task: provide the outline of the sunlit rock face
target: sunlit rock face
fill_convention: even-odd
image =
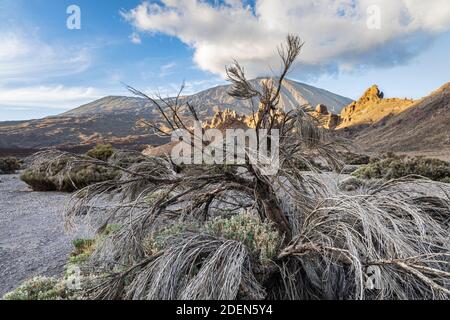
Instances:
[[[366,90],[366,91],[359,100],[353,102],[344,108],[340,116],[341,118],[340,128],[363,125],[370,125],[379,121],[387,116],[397,115],[413,105],[415,100],[410,99],[406,99],[393,98],[385,99],[383,92],[379,89],[377,85],[374,85]]]
[[[318,104],[315,109],[316,113],[326,115],[328,114],[328,110],[327,106],[326,106],[323,104]]]

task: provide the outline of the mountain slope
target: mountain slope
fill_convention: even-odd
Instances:
[[[410,99],[384,98],[384,94],[379,90],[378,86],[374,85],[368,89],[358,101],[355,101],[343,109],[340,115],[341,122],[337,129],[371,125],[389,116],[394,116],[399,114],[414,105],[414,100]]]
[[[288,110],[303,105],[307,105],[314,107],[318,104],[323,104],[327,106],[329,110],[338,113],[347,105],[353,101],[351,99],[332,93],[328,91],[291,80],[286,80],[283,84],[281,92],[280,107]],[[249,114],[251,111],[249,102],[236,99],[228,95],[230,85],[223,85],[206,90],[190,96],[180,97],[182,102],[188,101],[199,110],[200,114],[212,116],[215,111],[219,110],[229,109],[242,114]],[[140,98],[113,96],[109,96],[90,103],[64,113],[63,116],[79,116],[103,113],[110,113],[125,112],[138,113],[142,112],[152,105],[147,100]],[[261,88],[261,82],[267,80],[264,78],[259,78],[250,81],[257,88]]]
[[[86,146],[98,143],[111,143],[123,146],[133,146],[143,144],[160,144],[162,140],[149,134],[148,130],[139,125],[140,120],[157,121],[161,119],[159,113],[147,100],[133,97],[109,96],[71,110],[58,116],[15,123],[0,123],[0,148],[29,149],[47,147],[73,147]],[[331,110],[340,110],[352,100],[332,93],[328,91],[293,81],[286,80],[282,89],[281,106],[289,109],[307,104],[313,107],[317,104],[325,104]],[[228,95],[229,86],[218,86],[190,96],[181,97],[184,101],[188,100],[196,109],[200,117],[207,119],[211,118],[216,111],[228,109],[247,114],[251,112],[248,102],[237,100]],[[264,79],[251,80],[257,88]]]
[[[119,113],[126,112],[135,113],[135,114],[144,112],[151,104],[147,100],[140,98],[120,96],[108,96],[105,97],[61,114],[61,116],[74,116],[76,117],[90,115],[94,115],[121,112]]]
[[[338,113],[347,105],[353,101],[351,99],[335,94],[328,91],[298,82],[290,80],[285,80],[283,84],[281,92],[280,107],[287,111],[304,105],[314,107],[319,104],[323,104],[327,106],[329,110]],[[238,100],[228,95],[230,85],[220,86],[210,89],[204,91],[189,97],[190,103],[203,111],[207,110],[210,112],[218,109],[222,110],[229,109],[241,114],[248,114],[252,112],[248,101]],[[261,89],[261,82],[267,80],[263,78],[259,78],[250,81],[257,89]],[[213,113],[208,114],[213,116]],[[256,102],[255,106],[258,107]]]
[[[369,151],[415,152],[420,154],[435,153],[450,153],[450,83],[448,83],[421,100],[417,101],[398,114],[387,116],[373,124],[359,130],[352,130],[350,126],[345,130],[354,140],[359,145],[363,148]]]

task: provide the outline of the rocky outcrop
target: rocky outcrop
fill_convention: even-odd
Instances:
[[[385,99],[383,92],[379,89],[377,85],[374,85],[365,92],[359,100],[353,102],[344,108],[340,116],[341,118],[341,122],[338,128],[346,128],[354,126],[364,126],[371,125],[389,116],[397,115],[413,105],[414,101],[411,99],[403,99],[393,98]]]
[[[333,130],[340,124],[341,120],[340,116],[332,113],[331,112],[328,116],[327,125],[326,123],[326,128]]]
[[[360,103],[364,103],[378,101],[384,98],[384,93],[381,91],[380,90],[377,85],[373,85],[373,86],[366,90],[366,91],[363,95],[358,101]]]
[[[216,111],[211,120],[204,123],[203,128],[207,129],[211,129],[211,128],[223,130],[228,129],[242,129],[255,128],[257,123],[259,122],[263,111],[261,105],[256,113],[252,115],[239,115],[234,111],[227,109],[223,111]],[[274,115],[275,119],[281,119],[284,115],[283,111],[277,109],[270,111],[271,115]]]
[[[203,126],[205,129],[209,129],[213,128],[217,129],[240,128],[248,128],[249,126],[250,117],[243,115],[238,115],[237,112],[229,109],[225,109],[224,111],[216,111],[211,120],[206,122]]]
[[[324,115],[327,115],[328,113],[328,108],[323,104],[318,104],[315,109],[316,113]]]
[[[318,104],[314,110],[314,111],[310,112],[311,116],[317,119],[321,126],[328,129],[334,129],[339,125],[340,121],[340,116],[331,112],[328,111],[328,107],[326,105],[322,104]]]

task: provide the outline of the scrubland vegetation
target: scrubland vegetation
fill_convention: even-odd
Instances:
[[[408,176],[419,176],[436,181],[438,181],[450,183],[450,163],[440,160],[421,157],[414,157],[400,156],[393,154],[388,154],[380,159],[377,159],[363,166],[353,173],[354,176],[364,179],[384,179],[388,180],[392,179],[396,179]]]
[[[143,156],[137,152],[131,151],[121,151],[115,150],[109,145],[100,145],[87,152],[86,156],[80,156],[73,154],[56,150],[48,150],[37,153],[30,158],[30,164],[23,172],[20,178],[29,185],[34,191],[53,191],[72,192],[96,183],[120,178],[122,172],[117,168],[125,168],[131,164],[138,163],[143,160]],[[110,163],[110,166],[105,166],[104,162]]]
[[[112,145],[108,144],[99,144],[94,148],[88,151],[86,154],[89,157],[104,161],[106,161],[113,155],[114,151]]]
[[[53,278],[43,277],[35,277],[25,282],[19,287],[13,291],[7,294],[2,298],[5,300],[68,300],[71,296],[70,290],[66,287],[66,281]]]
[[[208,165],[182,170],[165,157],[134,157],[120,156],[115,152],[107,158],[103,150],[88,158],[66,154],[42,153],[36,156],[29,172],[37,172],[44,177],[35,180],[48,182],[59,191],[69,184],[76,191],[66,213],[67,225],[72,226],[80,215],[88,220],[97,214],[95,207],[107,194],[118,203],[105,211],[106,216],[96,238],[91,240],[79,240],[69,263],[80,265],[85,282],[77,297],[84,299],[408,299],[450,299],[449,185],[427,180],[416,180],[417,188],[409,193],[403,192],[403,186],[410,178],[395,180],[403,175],[379,173],[376,178],[390,178],[388,182],[372,184],[355,177],[337,189],[325,182],[321,174],[303,172],[312,154],[333,169],[342,166],[341,155],[345,148],[344,143],[330,136],[301,109],[286,113],[277,109],[282,81],[301,51],[302,44],[296,36],[289,36],[286,44],[279,49],[283,68],[280,77],[266,81],[261,89],[255,88],[246,79],[243,68],[237,63],[226,70],[232,86],[230,95],[239,99],[259,99],[256,129],[280,129],[280,171],[274,175],[264,175],[262,166],[249,161],[238,165]],[[67,298],[66,294],[53,294],[58,280],[38,279],[44,289],[34,290],[35,279],[10,294],[6,298]],[[169,99],[163,103],[172,107],[164,109],[159,102],[130,87],[133,93],[149,99],[167,121],[166,127],[174,129],[190,127],[179,115],[179,99]],[[84,178],[72,183],[78,171],[105,170],[111,174],[108,179]],[[442,180],[443,164],[421,160],[419,167]],[[425,197],[424,193],[433,184],[445,192],[439,195]],[[194,105],[182,105],[191,112],[192,119],[198,119]],[[368,160],[357,158],[358,165]]]
[[[21,161],[13,157],[6,157],[4,158],[0,158],[0,174],[13,174],[18,170],[20,169],[22,164]]]
[[[347,152],[342,152],[339,154],[343,162],[348,165],[363,165],[368,164],[371,160],[370,156],[364,154],[354,153],[350,151],[345,151]]]

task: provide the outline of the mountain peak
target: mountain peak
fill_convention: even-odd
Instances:
[[[358,101],[360,103],[364,103],[372,101],[378,101],[384,98],[384,93],[379,89],[378,85],[375,84],[368,88],[363,95]]]
[[[313,108],[318,104],[324,104],[332,111],[336,113],[340,112],[344,106],[348,105],[352,100],[325,90],[292,80],[287,79],[283,82],[279,107],[285,110],[290,110],[304,105],[308,105]],[[248,101],[244,101],[231,97],[228,93],[232,85],[222,85],[211,88],[189,96],[185,96],[181,97],[181,102],[189,101],[191,105],[195,106],[199,114],[212,116],[217,109],[221,110],[230,109],[242,114],[248,114],[252,112]],[[95,115],[105,113],[142,112],[144,108],[150,109],[151,103],[145,99],[133,97],[119,96],[107,96],[64,113],[62,116],[72,116]],[[263,81],[270,80],[274,81],[275,77],[261,77],[250,80],[250,83],[257,89],[261,89]]]

